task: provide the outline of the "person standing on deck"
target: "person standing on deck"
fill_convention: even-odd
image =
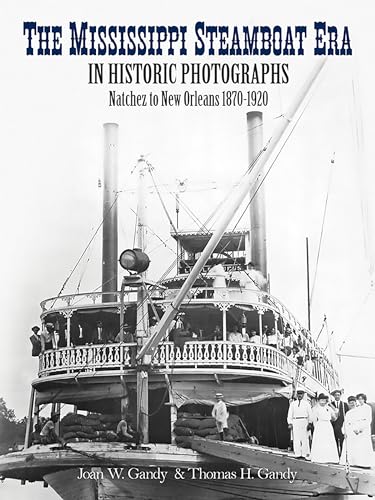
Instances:
[[[58,341],[59,337],[57,332],[55,330],[54,324],[50,322],[49,322],[45,324],[45,331],[42,332],[41,337],[41,351],[56,349],[58,345]]]
[[[338,411],[338,416],[336,420],[332,422],[335,438],[339,455],[340,457],[343,445],[344,437],[342,430],[345,415],[349,409],[347,403],[341,401],[342,391],[337,389],[330,393],[334,397],[334,401],[330,404]]]
[[[226,433],[228,429],[228,418],[229,416],[225,402],[223,400],[223,394],[217,393],[215,397],[217,401],[214,406],[212,411],[212,415],[215,419],[218,432],[220,436],[221,441],[223,441]]]
[[[302,458],[305,460],[310,451],[309,447],[308,430],[312,421],[312,410],[309,402],[303,399],[305,392],[302,388],[297,389],[297,400],[293,401],[290,405],[287,418],[288,426],[293,434],[293,448],[296,458]]]
[[[33,334],[29,337],[32,345],[32,356],[34,357],[38,356],[41,352],[41,338],[39,334],[38,333],[40,329],[38,326],[34,326],[31,330],[33,331]]]
[[[349,464],[365,468],[369,468],[374,465],[374,456],[371,439],[371,433],[372,411],[371,407],[367,403],[367,398],[365,394],[361,393],[356,396],[358,405],[353,409],[348,412],[345,418],[345,423],[347,438],[347,456]]]
[[[338,414],[338,410],[334,410],[328,403],[329,397],[322,393],[318,397],[318,402],[314,408],[312,413],[313,417],[314,431],[311,449],[311,461],[322,463],[339,463],[339,457],[331,421],[335,420]]]

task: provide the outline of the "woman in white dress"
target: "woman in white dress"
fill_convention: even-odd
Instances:
[[[344,422],[342,428],[342,432],[344,436],[344,440],[342,450],[340,457],[340,464],[343,465],[349,463],[348,447],[352,449],[352,440],[355,435],[353,431],[353,423],[355,419],[355,414],[354,410],[356,409],[356,396],[349,396],[347,400],[349,409],[345,415]]]
[[[374,464],[374,453],[372,448],[371,435],[371,431],[372,411],[370,406],[366,404],[367,398],[365,394],[361,393],[356,396],[358,406],[348,411],[345,418],[343,431],[346,437],[345,442],[346,447],[343,451],[341,458],[341,462],[360,467],[369,468]]]
[[[312,410],[312,414],[314,429],[310,458],[312,462],[327,463],[339,463],[339,458],[333,428],[331,422],[337,418],[337,412],[332,407],[328,405],[328,396],[324,394],[320,394],[318,398],[318,402]]]

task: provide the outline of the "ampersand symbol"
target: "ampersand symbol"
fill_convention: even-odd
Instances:
[[[184,471],[180,471],[182,470],[180,468],[176,468],[174,477],[176,477],[174,478],[178,480],[181,479],[185,479],[184,476]]]

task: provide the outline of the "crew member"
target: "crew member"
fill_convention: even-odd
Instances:
[[[215,404],[212,411],[212,415],[215,419],[218,432],[222,441],[224,440],[224,436],[228,430],[228,418],[229,416],[226,405],[223,399],[223,394],[217,393],[215,397],[217,402]]]
[[[64,441],[56,434],[55,428],[55,424],[58,420],[59,419],[59,415],[55,413],[54,412],[44,425],[40,433],[41,439],[41,443],[44,444],[48,444],[60,442],[63,446],[64,445]]]
[[[137,445],[139,442],[139,438],[138,433],[134,430],[133,430],[129,421],[129,424],[125,417],[124,419],[120,420],[120,421],[117,426],[116,433],[119,441],[124,442],[135,442]]]
[[[293,448],[296,458],[301,458],[305,459],[310,452],[308,433],[312,419],[312,410],[309,402],[303,399],[305,392],[301,387],[297,391],[297,400],[294,400],[290,405],[287,418],[288,426],[293,434]]]

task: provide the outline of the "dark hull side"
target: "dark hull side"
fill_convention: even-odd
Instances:
[[[117,469],[122,478],[112,478],[108,468],[97,468],[85,469],[85,473],[97,476],[97,479],[76,479],[82,475],[81,469],[75,469],[47,474],[43,478],[64,500],[123,500],[127,499],[138,500],[198,500],[246,500],[251,499],[258,500],[275,500],[279,499],[292,500],[307,498],[314,496],[336,499],[345,498],[345,494],[328,486],[319,485],[315,483],[297,480],[292,483],[287,480],[271,480],[254,477],[250,479],[199,479],[199,472],[192,480],[192,475],[187,473],[184,479],[174,479],[175,469],[161,469],[169,475],[164,482],[158,479],[136,478],[137,473],[146,475],[151,472],[158,473],[158,468],[137,468],[137,472],[126,467]],[[212,473],[219,475],[220,471],[217,467]],[[239,477],[242,471],[237,468],[237,473]]]
[[[323,466],[327,477],[321,481],[320,475],[311,464],[297,460],[281,450],[273,450],[258,446],[230,444],[230,454],[235,453],[238,447],[250,457],[249,463],[257,465],[242,465],[245,461],[241,459],[239,464],[229,458],[225,459],[170,445],[147,445],[138,449],[129,449],[121,443],[78,443],[68,449],[55,446],[34,446],[24,451],[0,457],[0,473],[3,477],[29,481],[45,481],[65,500],[118,500],[123,499],[146,500],[189,500],[206,499],[211,500],[266,499],[270,500],[307,498],[313,496],[339,499],[351,492],[347,479],[337,481],[339,466]],[[362,477],[370,489],[375,491],[375,476]],[[267,476],[269,470],[273,473],[284,472],[284,478]],[[307,473],[310,469],[310,480]]]

